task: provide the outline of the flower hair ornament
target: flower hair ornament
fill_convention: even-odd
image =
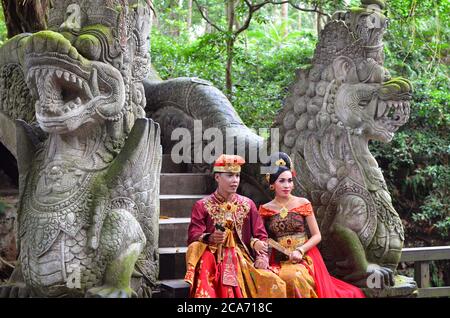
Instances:
[[[280,159],[276,161],[275,164],[277,166],[286,166],[286,162],[282,159]]]
[[[291,158],[286,154],[284,152],[284,155],[288,158],[284,158],[289,161],[287,162],[282,158],[280,158],[274,162],[275,166],[280,167],[289,167],[289,169],[291,172],[293,177],[296,177],[296,173],[293,166],[293,162]],[[270,184],[270,179],[271,175],[270,173],[266,173],[265,175],[265,179],[266,181],[270,186],[271,190],[273,190],[273,186],[271,185]]]
[[[286,162],[282,159],[280,159],[275,162],[275,165],[279,167],[282,166],[286,166]],[[266,173],[265,178],[268,184],[269,183],[270,185],[270,173]]]

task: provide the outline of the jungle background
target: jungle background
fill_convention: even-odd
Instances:
[[[151,41],[152,64],[162,79],[184,76],[199,77],[209,81],[225,92],[247,126],[257,129],[271,126],[298,68],[309,66],[319,33],[333,12],[360,4],[357,0],[250,1],[246,0],[153,0],[154,14]],[[385,65],[393,76],[403,76],[413,81],[414,97],[409,122],[398,131],[390,144],[372,142],[370,147],[384,173],[396,209],[403,221],[406,235],[405,247],[450,245],[450,212],[449,205],[450,169],[448,164],[450,151],[449,61],[450,0],[388,0],[387,13],[390,23],[385,38]],[[47,0],[2,0],[2,10],[0,18],[0,45],[17,33],[41,31],[46,25]],[[432,262],[431,271],[431,286],[450,285],[450,261]],[[11,160],[2,152],[0,171],[0,190],[17,186],[17,179],[6,163]],[[6,214],[17,202],[5,196],[0,201],[0,214]],[[0,279],[5,278],[13,265],[5,261],[7,250],[0,249],[0,259],[4,264]],[[11,227],[11,218],[5,217],[0,225],[0,235],[4,235],[3,230]],[[411,264],[400,263],[399,270],[411,276]]]

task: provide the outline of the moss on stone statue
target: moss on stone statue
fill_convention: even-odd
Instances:
[[[108,267],[106,274],[106,278],[108,283],[119,289],[127,290],[131,290],[130,285],[130,281],[132,273],[134,269],[135,263],[139,256],[139,252],[131,250],[128,254],[123,256],[112,262]]]
[[[345,227],[338,224],[333,225],[333,234],[334,240],[339,247],[343,249],[345,253],[352,256],[353,263],[357,270],[364,270],[364,272],[368,265],[366,257],[366,253],[359,238],[357,234],[351,230]]]
[[[105,35],[109,45],[113,45],[114,39],[111,28],[107,26],[99,24],[94,24],[85,27],[84,26],[81,32],[85,32],[96,31],[101,33]]]
[[[53,38],[56,40],[64,42],[67,42],[67,46],[71,46],[70,42],[60,33],[48,30],[43,30],[45,31],[40,31],[36,33],[33,34],[33,38],[37,38],[41,37],[46,39]]]

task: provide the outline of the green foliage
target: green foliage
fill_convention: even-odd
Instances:
[[[386,68],[390,70],[392,76],[405,76],[413,82],[414,96],[409,123],[399,130],[390,144],[374,142],[370,146],[383,171],[396,208],[402,218],[408,221],[407,234],[423,234],[447,242],[450,228],[448,191],[450,174],[448,163],[450,148],[449,136],[450,114],[448,102],[450,98],[448,74],[450,21],[449,2],[436,0],[392,0],[387,2],[390,24],[385,39]],[[277,6],[266,6],[255,13],[250,28],[239,37],[234,52],[233,76],[234,80],[232,103],[246,124],[252,128],[270,127],[287,93],[287,88],[294,78],[296,69],[306,67],[311,59],[317,38],[313,14],[302,13],[302,29],[298,29],[298,11],[290,9],[288,21],[280,21]],[[226,41],[228,34],[219,32],[205,34],[201,36],[193,36],[195,24],[200,25],[204,22],[194,9],[193,16],[193,25],[191,32],[181,25],[177,36],[155,30],[152,35],[152,56],[154,65],[163,78],[182,76],[197,76],[208,80],[221,90],[225,90]],[[223,2],[208,2],[208,16],[220,26],[226,29]],[[331,13],[337,8],[345,8],[340,1],[322,3],[321,10]],[[245,12],[237,8],[238,22]],[[307,1],[299,6],[306,7],[314,1]],[[358,1],[350,1],[349,6],[358,5]],[[166,17],[169,13],[163,10]]]
[[[308,65],[312,56],[315,43],[315,38],[310,30],[294,33],[285,37],[271,38],[264,35],[266,28],[270,28],[274,34],[281,31],[282,25],[269,24],[269,26],[259,25],[237,43],[235,48],[233,69],[234,77],[233,97],[231,101],[246,124],[254,128],[270,127],[286,93],[289,85],[293,81],[296,69]],[[199,77],[210,81],[217,87],[223,91],[225,90],[225,54],[224,35],[220,33],[210,33],[193,40],[185,33],[176,38],[164,35],[155,28],[152,32],[152,62],[162,78],[166,79],[182,76],[190,76]],[[277,46],[272,45],[276,42]]]
[[[280,41],[280,46],[278,50],[273,49],[269,49],[271,41],[264,37],[259,40],[254,39],[253,50],[239,50],[236,60],[235,71],[236,84],[235,91],[232,102],[246,124],[251,127],[258,128],[266,128],[271,127],[277,112],[281,108],[282,102],[287,93],[288,86],[293,82],[295,75],[295,71],[299,68],[307,66],[313,53],[315,42],[311,34],[303,32],[299,32],[295,41],[287,37],[283,40],[292,41],[290,45],[284,45],[284,41]]]
[[[4,45],[3,44],[7,39],[7,30],[5,22],[3,10],[0,10],[0,45]]]
[[[210,81],[220,88],[224,87],[225,76],[223,67],[224,59],[224,55],[223,48],[217,44],[222,42],[220,38],[215,34],[208,34],[194,41],[190,41],[185,33],[177,38],[163,35],[157,29],[152,30],[152,44],[151,49],[152,63],[158,71],[160,76],[164,79],[186,76],[193,77],[199,77]],[[205,61],[208,61],[208,67],[205,67]]]
[[[411,184],[416,193],[421,193],[425,196],[424,203],[419,209],[419,211],[413,214],[412,218],[419,226],[423,226],[431,231],[434,231],[444,239],[448,238],[450,227],[450,200],[448,190],[450,186],[450,167],[447,165],[433,165],[425,168],[415,170],[416,174],[406,181],[406,184]]]
[[[450,185],[450,169],[448,165],[450,150],[450,111],[449,102],[450,98],[449,85],[448,63],[450,24],[450,5],[448,1],[435,1],[396,0],[388,2],[391,22],[385,40],[386,65],[393,76],[401,75],[410,79],[413,83],[414,91],[410,120],[395,136],[391,143],[384,145],[377,143],[371,144],[371,150],[376,156],[384,173],[393,198],[394,205],[402,218],[410,220],[407,232],[412,235],[421,235],[442,244],[450,243],[449,237],[450,227],[450,206],[448,189]]]

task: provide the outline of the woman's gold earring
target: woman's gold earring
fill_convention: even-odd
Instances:
[[[274,185],[270,185],[270,187],[269,187],[271,191],[274,191],[275,189]]]

